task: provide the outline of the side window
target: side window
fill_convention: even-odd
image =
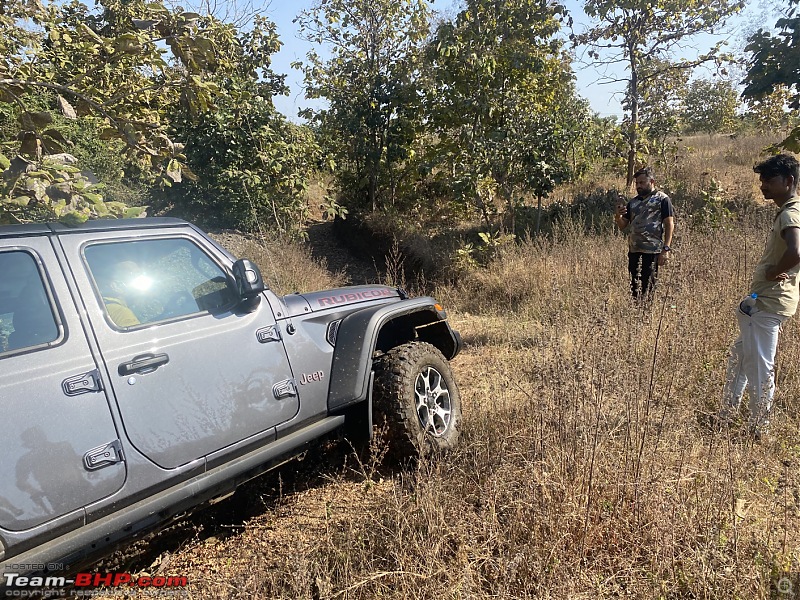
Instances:
[[[204,312],[215,312],[232,306],[237,297],[222,269],[211,260],[198,246],[185,238],[95,244],[85,247],[84,254],[104,309],[111,323],[119,330]]]
[[[30,253],[23,251],[0,252],[0,327],[0,353],[36,346],[56,341],[60,336],[59,327],[46,291],[45,285],[35,259]]]

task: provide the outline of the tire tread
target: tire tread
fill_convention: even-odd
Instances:
[[[449,363],[436,347],[426,342],[411,342],[393,348],[375,361],[374,398],[376,414],[385,418],[389,439],[390,453],[399,457],[416,458],[436,450],[446,450],[456,446],[461,416],[460,398]],[[419,365],[428,363],[436,368],[446,380],[452,403],[452,418],[449,432],[439,439],[424,434],[419,424],[415,406],[403,400],[409,391],[407,386],[413,386]]]

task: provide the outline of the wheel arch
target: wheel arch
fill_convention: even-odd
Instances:
[[[448,360],[458,355],[462,345],[460,335],[450,327],[443,310],[431,297],[422,297],[363,309],[349,315],[342,320],[336,335],[336,346],[331,367],[328,407],[332,411],[366,400],[370,392],[369,380],[375,351],[385,352],[403,343],[414,341],[425,341],[437,347]]]

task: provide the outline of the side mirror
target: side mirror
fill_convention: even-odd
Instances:
[[[263,279],[257,266],[247,259],[239,259],[233,265],[232,269],[236,284],[239,296],[243,300],[251,299],[257,296],[266,289]]]

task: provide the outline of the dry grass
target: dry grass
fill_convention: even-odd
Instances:
[[[685,136],[675,141],[675,152],[666,157],[652,157],[650,164],[655,168],[657,185],[677,197],[678,204],[698,198],[701,191],[708,189],[712,177],[721,183],[726,199],[737,204],[743,204],[760,197],[757,178],[753,177],[752,166],[767,156],[766,149],[780,140],[782,136],[756,135],[733,137],[717,134]],[[624,191],[625,185],[624,177],[615,176],[606,166],[598,165],[582,181],[557,188],[551,197],[551,201],[570,202],[575,198],[590,196],[611,189]],[[632,186],[626,192],[633,195],[634,191]]]
[[[711,236],[684,230],[674,262],[665,273],[652,311],[633,308],[627,299],[623,239],[618,236],[589,237],[569,232],[548,246],[527,245],[515,250],[465,288],[450,294],[450,299],[471,312],[454,318],[471,343],[468,374],[460,373],[463,385],[471,387],[467,397],[485,399],[473,425],[485,459],[464,469],[493,472],[492,487],[474,493],[500,492],[504,498],[498,510],[513,515],[501,529],[505,542],[504,561],[525,555],[529,576],[476,595],[510,597],[675,597],[748,598],[769,596],[770,582],[781,569],[798,571],[800,548],[797,468],[799,463],[797,375],[789,372],[800,351],[793,322],[783,334],[779,360],[776,436],[761,446],[735,433],[715,434],[699,426],[698,417],[717,409],[727,348],[735,336],[734,301],[745,293],[747,279],[763,243],[764,229],[755,227]]]
[[[664,270],[651,308],[637,308],[629,301],[624,237],[610,230],[591,235],[569,220],[547,241],[529,241],[504,252],[486,269],[474,272],[456,284],[435,290],[468,345],[454,365],[464,401],[463,445],[440,462],[422,464],[414,472],[386,473],[369,464],[330,470],[327,484],[297,485],[273,497],[267,508],[226,539],[197,537],[173,556],[166,573],[189,576],[193,598],[447,599],[532,598],[777,598],[774,583],[782,572],[800,572],[800,370],[800,340],[796,318],[785,326],[779,348],[774,436],[757,444],[737,430],[715,433],[700,424],[701,417],[716,410],[721,396],[727,349],[737,333],[733,312],[763,247],[768,221],[756,216],[726,229],[695,231],[679,222],[675,259]]]
[[[347,284],[344,275],[340,273],[332,273],[327,269],[324,261],[314,260],[308,247],[298,242],[278,237],[259,239],[236,232],[227,231],[213,234],[213,238],[238,258],[248,258],[257,264],[264,279],[272,290],[281,295],[297,291],[304,292],[338,287]]]
[[[659,165],[662,171],[666,171],[674,186],[679,183],[691,192],[703,189],[712,176],[719,181],[731,196],[742,198],[760,198],[758,179],[752,175],[752,165],[769,155],[764,152],[768,147],[780,141],[781,136],[756,135],[731,138],[727,136],[717,135],[697,135],[683,137],[679,144],[678,156],[674,167],[670,168],[666,165]]]
[[[624,241],[620,235],[589,236],[566,226],[551,243],[529,243],[505,254],[493,267],[458,286],[437,291],[453,309],[452,320],[465,336],[467,350],[454,362],[465,404],[462,448],[437,464],[424,464],[415,472],[387,475],[365,468],[332,476],[329,484],[298,490],[242,526],[243,533],[224,540],[199,538],[174,558],[168,571],[189,576],[193,597],[204,598],[686,598],[769,598],[771,584],[783,570],[800,570],[800,535],[798,414],[800,341],[794,320],[783,333],[780,347],[775,437],[758,444],[736,432],[714,433],[698,425],[698,416],[715,410],[719,400],[727,348],[735,336],[733,302],[742,294],[765,233],[762,225],[711,235],[682,230],[677,257],[664,273],[652,310],[637,309],[628,301]]]

